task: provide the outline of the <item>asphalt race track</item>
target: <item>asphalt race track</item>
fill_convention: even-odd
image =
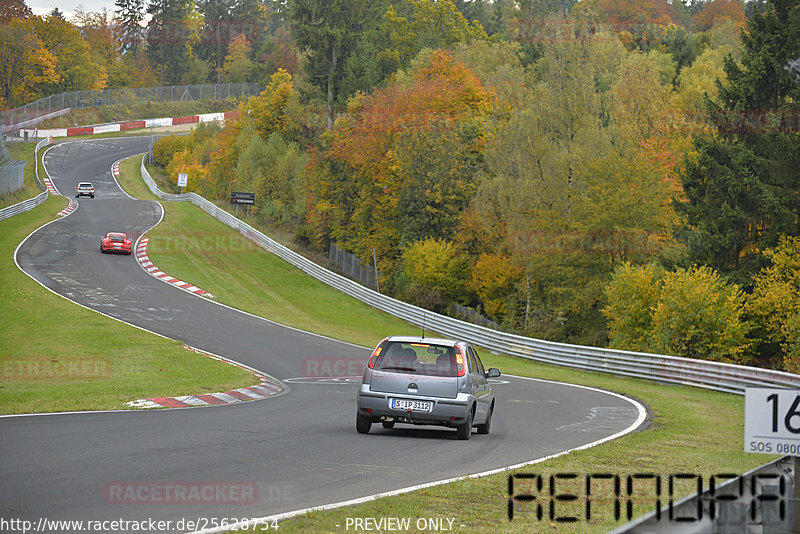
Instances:
[[[156,202],[131,199],[121,191],[110,173],[113,162],[148,149],[147,137],[64,142],[46,152],[45,165],[59,192],[73,197],[77,181],[93,181],[97,198],[80,198],[77,211],[34,232],[20,248],[16,259],[23,270],[50,289],[89,308],[242,363],[286,381],[288,393],[264,400],[216,407],[104,413],[84,413],[0,418],[0,517],[25,519],[127,520],[207,518],[259,517],[331,503],[524,462],[603,439],[629,428],[640,415],[632,403],[618,397],[586,388],[506,377],[494,387],[498,400],[490,435],[474,435],[470,441],[456,441],[454,430],[399,425],[391,431],[374,424],[370,435],[357,435],[354,424],[356,383],[302,380],[308,358],[327,363],[368,356],[369,350],[291,329],[214,304],[147,275],[132,256],[100,254],[99,236],[109,231],[125,231],[137,238],[161,219],[161,208]],[[163,496],[120,502],[118,488],[153,488],[161,484],[201,489],[207,485],[229,488],[202,502],[171,502]]]

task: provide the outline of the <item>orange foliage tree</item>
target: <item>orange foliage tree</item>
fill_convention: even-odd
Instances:
[[[312,195],[317,205],[311,207],[309,221],[316,231],[319,244],[333,238],[363,258],[371,254],[374,246],[383,270],[391,270],[399,256],[402,245],[432,237],[441,238],[451,234],[475,190],[476,174],[480,166],[486,132],[485,121],[494,109],[495,95],[483,87],[479,78],[448,51],[436,50],[422,56],[408,74],[399,76],[396,82],[369,95],[359,95],[351,100],[347,115],[338,120],[331,136],[330,149],[324,160],[327,170],[313,185]]]
[[[602,18],[620,30],[629,30],[634,27],[645,24],[667,25],[673,22],[671,5],[665,0],[598,0],[597,8]]]
[[[722,22],[726,20],[730,20],[742,26],[746,23],[746,18],[742,1],[738,0],[712,0],[706,4],[695,14],[694,19],[698,29],[703,30],[711,29],[717,22]]]

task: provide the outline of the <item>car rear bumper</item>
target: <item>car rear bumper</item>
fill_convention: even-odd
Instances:
[[[105,252],[115,252],[119,253],[130,254],[131,252],[131,247],[124,248],[108,247],[105,246],[101,248]]]
[[[359,390],[357,400],[358,412],[362,415],[370,417],[373,422],[390,421],[418,424],[452,426],[456,426],[466,421],[475,399],[470,395],[459,393],[456,398],[442,398],[369,391],[369,385],[362,384]],[[433,402],[432,412],[424,412],[393,409],[389,406],[391,398]]]

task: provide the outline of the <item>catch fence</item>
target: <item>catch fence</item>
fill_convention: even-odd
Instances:
[[[129,105],[142,102],[175,102],[211,99],[215,100],[255,96],[265,88],[259,83],[221,83],[219,84],[184,85],[157,87],[76,91],[47,96],[25,105],[6,111],[0,112],[0,132],[6,132],[25,127],[32,127],[42,120],[62,114],[67,110],[74,108],[114,105]]]

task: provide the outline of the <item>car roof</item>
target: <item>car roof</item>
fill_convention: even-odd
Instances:
[[[79,182],[78,185],[78,187],[83,186],[92,186],[92,183],[90,182]]]
[[[393,342],[416,343],[424,343],[452,347],[462,342],[440,338],[436,338],[412,336],[401,336],[390,336],[386,341]]]
[[[126,238],[127,238],[127,234],[120,232],[108,232],[107,236],[122,236]]]

